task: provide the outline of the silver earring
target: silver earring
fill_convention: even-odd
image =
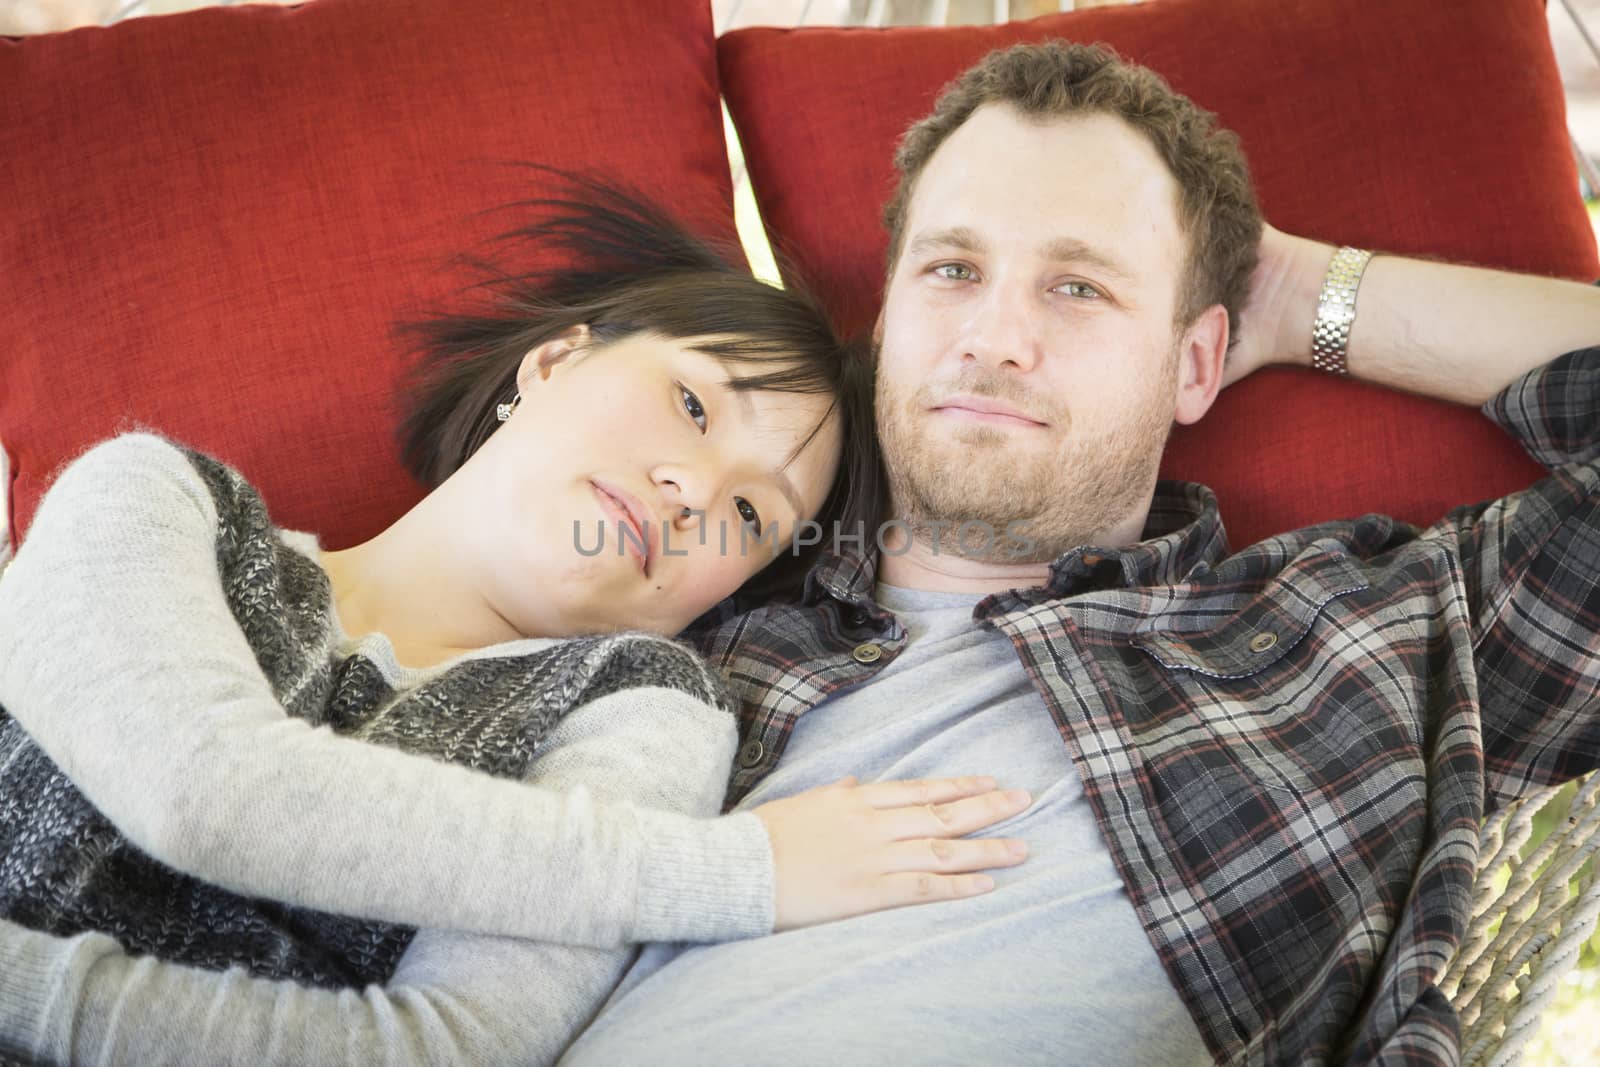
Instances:
[[[502,422],[508,421],[517,406],[520,402],[520,393],[514,395],[513,400],[508,403],[501,403],[496,405],[496,415],[497,421]]]

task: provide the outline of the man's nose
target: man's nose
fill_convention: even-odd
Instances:
[[[1038,318],[1040,310],[1033,294],[1023,286],[992,284],[986,288],[981,299],[975,304],[965,338],[963,361],[972,360],[995,371],[1029,372],[1037,366],[1042,352]]]

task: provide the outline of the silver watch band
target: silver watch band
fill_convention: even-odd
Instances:
[[[1312,368],[1337,375],[1348,375],[1346,358],[1350,334],[1356,315],[1356,299],[1361,278],[1374,253],[1345,245],[1333,257],[1323,281],[1312,333]]]

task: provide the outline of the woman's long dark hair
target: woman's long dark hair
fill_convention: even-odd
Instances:
[[[534,165],[566,185],[564,195],[510,205],[534,217],[499,238],[512,252],[493,261],[471,261],[481,279],[468,290],[477,300],[471,310],[439,313],[401,327],[417,340],[421,355],[406,385],[405,416],[398,431],[403,460],[424,485],[438,485],[464,463],[499,425],[494,409],[515,396],[518,369],[529,351],[579,325],[587,325],[594,345],[607,345],[644,332],[676,342],[695,338],[695,348],[742,369],[732,388],[831,396],[843,437],[842,467],[817,521],[827,533],[819,547],[828,548],[834,530],[874,530],[886,484],[874,433],[872,357],[869,344],[840,342],[819,305],[802,286],[775,287],[750,276],[738,251],[723,252],[687,230],[640,194],[601,180]],[[811,557],[787,552],[758,582],[763,593],[795,580]],[[517,248],[530,248],[543,263],[559,252],[556,265],[519,273],[505,267]],[[822,428],[820,421],[801,448]]]

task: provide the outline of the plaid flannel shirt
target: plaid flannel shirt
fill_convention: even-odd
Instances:
[[[1058,730],[1145,931],[1219,1064],[1339,1062],[1442,1065],[1459,1060],[1459,1020],[1435,984],[1464,934],[1484,814],[1536,787],[1585,773],[1600,761],[1600,346],[1569,354],[1518,379],[1482,409],[1553,472],[1534,486],[1498,501],[1457,509],[1426,530],[1378,515],[1309,527],[1230,553],[1214,495],[1200,484],[1160,483],[1142,542],[1122,549],[1076,548],[1052,562],[1048,586],[991,594],[975,607],[974,621],[1007,637]],[[730,808],[779,762],[797,718],[832,695],[867,682],[905,648],[906,631],[871,599],[877,559],[850,554],[826,557],[809,572],[800,600],[736,614],[731,603],[706,620],[697,642],[729,679],[741,704],[741,744],[727,798]]]

